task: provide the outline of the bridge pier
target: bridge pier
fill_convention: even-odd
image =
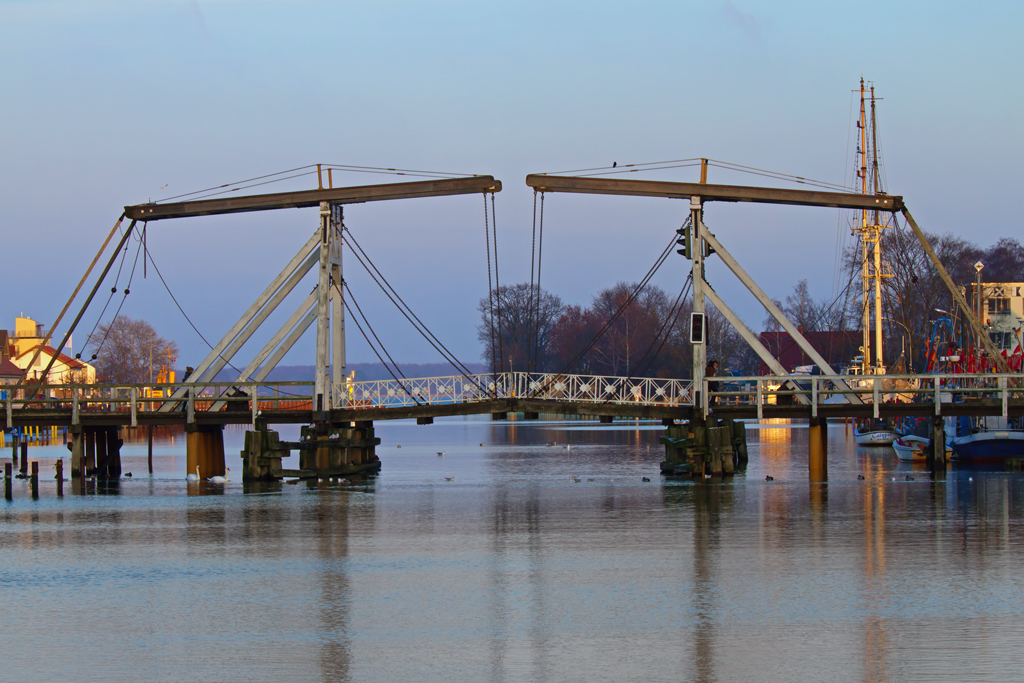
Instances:
[[[947,467],[946,458],[945,419],[939,415],[932,418],[932,426],[931,441],[926,460],[929,470],[933,472],[945,472]]]
[[[681,475],[704,479],[705,475],[716,476],[731,476],[736,470],[745,468],[747,461],[746,432],[744,423],[731,420],[712,420],[708,423],[698,418],[682,425],[668,424],[665,434],[660,438],[666,449],[666,458],[661,464],[661,473],[666,476]]]
[[[828,442],[827,423],[826,418],[811,417],[809,428],[809,478],[811,482],[827,482],[827,446]]]
[[[271,481],[286,477],[313,478],[336,477],[379,470],[380,461],[374,450],[381,440],[374,435],[373,421],[357,421],[331,424],[321,423],[302,427],[300,442],[281,442],[278,433],[258,423],[256,430],[246,432],[245,449],[240,453],[243,460],[243,481]],[[293,449],[299,451],[299,470],[286,470],[281,467],[281,458],[288,457]]]
[[[226,470],[223,436],[223,425],[202,425],[194,424],[186,424],[186,468],[187,474],[194,474],[198,465],[200,478],[205,479],[215,476],[225,476]]]

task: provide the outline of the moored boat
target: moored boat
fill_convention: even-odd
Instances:
[[[954,437],[949,440],[953,450],[953,459],[963,463],[978,464],[1003,463],[1009,460],[1024,460],[1024,430],[1015,427],[1002,418],[980,418],[968,434]]]
[[[886,420],[876,420],[867,419],[854,421],[855,429],[854,433],[856,444],[864,446],[889,446],[896,440],[900,433]]]

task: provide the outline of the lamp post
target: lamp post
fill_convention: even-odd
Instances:
[[[903,323],[897,320],[889,318],[883,318],[883,320],[900,325],[902,327],[906,330],[908,336],[903,339],[909,338],[911,341],[911,345],[910,358],[912,363],[913,358],[913,337],[908,327]],[[911,363],[908,363],[907,368],[909,374],[913,374],[912,370]],[[905,348],[904,351],[905,354]]]
[[[985,265],[979,260],[974,265],[977,274],[976,278],[976,301],[977,317],[979,328],[983,323],[983,314],[982,307],[983,307],[981,283],[981,272]],[[982,342],[980,332],[975,345],[976,353],[980,360]]]

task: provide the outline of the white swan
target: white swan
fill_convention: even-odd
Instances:
[[[187,482],[198,482],[200,478],[199,470],[199,466],[197,464],[195,474],[187,474],[186,479]]]
[[[228,484],[228,476],[227,474],[230,470],[230,468],[225,468],[226,473],[225,476],[214,476],[209,479],[210,482],[216,484]]]

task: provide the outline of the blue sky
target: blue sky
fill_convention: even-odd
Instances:
[[[678,158],[706,157],[836,182],[849,178],[852,91],[862,74],[878,86],[881,141],[890,191],[901,195],[927,230],[959,233],[984,245],[1021,232],[1016,196],[1022,180],[1021,6],[1017,3],[634,2],[630,3],[320,2],[0,1],[0,228],[8,283],[0,300],[0,325],[10,328],[21,311],[48,325],[59,310],[124,205],[317,162],[493,174],[505,183],[497,203],[503,281],[528,279],[532,196],[522,181],[526,173]],[[476,301],[487,292],[481,200],[471,196],[356,206],[346,211],[347,222],[382,270],[429,326],[464,360],[478,359]],[[180,302],[207,339],[219,338],[316,227],[315,210],[293,210],[159,223],[150,226],[149,246]],[[597,289],[641,277],[686,214],[681,201],[556,195],[547,199],[544,284],[567,302],[586,304]],[[781,298],[804,277],[817,297],[833,296],[836,245],[848,239],[835,210],[717,205],[707,211],[707,223],[771,294]],[[151,274],[134,282],[123,313],[146,319],[182,347],[181,366],[200,360],[205,348]],[[395,358],[407,362],[437,361],[433,351],[388,307],[350,258],[346,278]],[[712,285],[756,328],[764,315],[724,269],[711,267]],[[686,273],[681,259],[668,262],[656,282],[677,291]],[[349,361],[374,360],[351,325]],[[312,363],[312,335],[285,363]],[[712,169],[711,182],[767,182]],[[98,307],[86,314],[76,347],[99,316]],[[380,182],[380,177],[352,176],[344,183]],[[662,178],[696,179],[692,168]]]

